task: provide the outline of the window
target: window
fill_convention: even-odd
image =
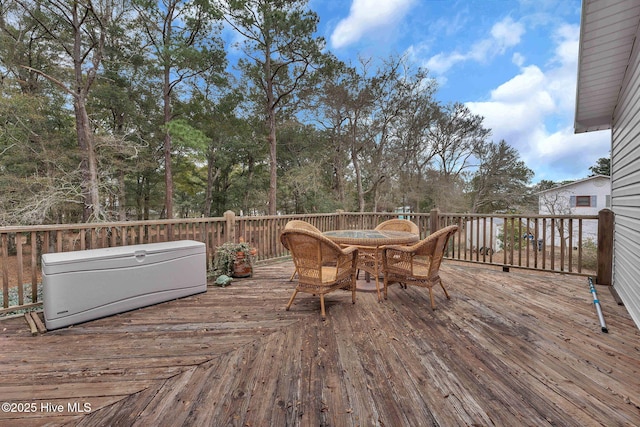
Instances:
[[[570,196],[570,207],[597,207],[597,196]]]
[[[591,197],[589,196],[576,196],[576,207],[590,207],[591,205]]]

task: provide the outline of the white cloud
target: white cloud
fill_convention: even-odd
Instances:
[[[538,98],[541,102],[533,106],[536,110],[541,107],[547,110],[552,108],[553,102],[550,95],[545,88],[545,75],[537,66],[533,65],[521,68],[521,73],[497,88],[491,91],[491,99],[495,101],[507,104],[510,103],[516,103],[523,99]]]
[[[387,0],[383,1],[375,0],[353,0],[350,10],[349,16],[340,21],[337,25],[330,38],[331,43],[333,48],[340,48],[356,42],[367,33],[386,27],[393,27],[408,13],[415,0]]]
[[[444,73],[457,63],[472,60],[479,62],[484,62],[498,55],[503,54],[506,50],[519,44],[525,31],[524,25],[518,22],[513,21],[512,17],[507,17],[494,25],[490,32],[490,37],[480,40],[473,44],[469,50],[465,52],[439,53],[435,55],[427,61],[426,66],[430,71],[440,74]]]
[[[442,54],[444,53],[437,54],[429,59],[427,62],[426,67],[429,71],[434,72],[438,74],[443,74],[454,65],[459,62],[467,60],[469,58],[466,55],[454,52],[450,54]]]
[[[583,178],[589,174],[588,168],[593,165],[598,158],[606,156],[609,148],[609,132],[601,132],[575,135],[573,131],[573,121],[575,106],[576,66],[579,37],[579,30],[577,26],[563,25],[554,33],[554,40],[556,44],[555,53],[546,70],[534,65],[522,66],[518,75],[491,91],[490,98],[487,102],[471,102],[466,104],[472,111],[485,117],[485,125],[492,129],[494,141],[504,140],[518,150],[522,158],[536,173],[535,181],[542,179],[558,180]],[[514,56],[516,64],[521,60]]]
[[[517,52],[513,54],[512,58],[512,62],[519,67],[522,67],[525,62],[526,59],[521,53]]]
[[[500,53],[504,52],[506,48],[518,45],[524,32],[525,32],[524,27],[521,23],[514,22],[512,18],[508,17],[492,26],[491,32],[492,38],[495,42]]]

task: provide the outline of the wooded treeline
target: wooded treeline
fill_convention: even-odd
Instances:
[[[220,215],[228,208],[246,214],[326,212],[341,209],[352,211],[382,211],[405,205],[422,212],[437,207],[444,211],[486,212],[525,210],[533,172],[520,160],[518,152],[504,141],[492,142],[490,129],[462,103],[438,103],[436,82],[404,58],[365,59],[347,64],[334,57],[317,34],[318,17],[303,0],[0,0],[0,225],[32,224]]]

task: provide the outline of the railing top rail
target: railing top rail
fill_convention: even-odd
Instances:
[[[407,216],[420,215],[427,216],[431,214],[428,212],[395,212],[349,212],[343,211],[345,212],[340,212],[341,215],[350,216],[374,215],[379,215],[400,216]]]
[[[103,222],[63,224],[32,225],[16,226],[0,226],[0,233],[13,233],[37,231],[51,231],[75,229],[92,229],[106,227],[124,227],[158,225],[203,223],[204,222],[222,222],[227,220],[223,217],[201,217],[197,218],[190,218],[147,220]],[[485,218],[516,219],[520,218],[531,219],[565,219],[570,218],[587,220],[598,219],[598,215],[551,215],[529,214],[487,214],[465,213],[438,213],[442,217]],[[313,214],[290,214],[286,215],[242,216],[236,215],[235,220],[240,221],[283,219],[295,219],[303,217],[312,218],[334,217],[337,213],[315,213]],[[374,215],[403,215],[398,213],[384,212],[340,212],[340,215],[351,216]],[[412,216],[428,216],[430,213],[411,213]]]
[[[439,216],[444,217],[453,217],[476,218],[482,218],[517,219],[519,218],[528,219],[599,219],[598,215],[558,215],[536,214],[483,214],[461,213],[439,213]]]
[[[255,215],[257,216],[245,215],[241,216],[236,214],[235,219],[238,220],[248,220],[259,219],[263,220],[278,219],[293,219],[317,217],[319,218],[324,217],[329,217],[336,216],[336,213],[315,213],[313,214],[298,214],[276,215]]]
[[[195,223],[210,222],[222,222],[226,219],[222,217],[206,217],[204,218],[191,218],[173,219],[151,220],[122,221],[118,222],[98,222],[82,223],[60,224],[35,225],[13,226],[4,226],[0,227],[0,233],[9,233],[33,231],[50,231],[76,229],[87,229],[115,227],[122,227],[175,224]]]

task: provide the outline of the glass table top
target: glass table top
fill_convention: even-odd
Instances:
[[[419,236],[412,233],[401,231],[364,229],[366,230],[338,230],[328,231],[322,234],[337,243],[372,245],[397,244],[405,244],[419,241]]]

